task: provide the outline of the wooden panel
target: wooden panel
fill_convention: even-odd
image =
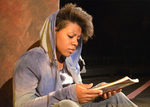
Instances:
[[[59,8],[59,0],[20,0],[22,1],[16,0],[0,0],[0,105],[2,105],[2,103],[5,99],[6,98],[2,96],[5,95],[6,97],[6,92],[9,90],[4,88],[10,88],[12,77],[14,67],[15,63],[20,56],[25,52],[27,51],[27,49],[39,39],[39,32],[46,18],[52,13],[58,10]],[[8,98],[6,102],[3,103],[8,103]],[[5,90],[8,90],[4,92],[1,92]],[[6,104],[5,107],[7,106],[8,107]]]

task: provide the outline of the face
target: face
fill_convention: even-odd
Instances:
[[[80,39],[82,30],[80,26],[78,24],[70,22],[68,22],[67,27],[66,27],[63,29],[59,31],[56,31],[56,53],[58,57],[58,55],[60,56],[62,55],[66,57],[70,56],[75,50],[78,45],[78,40]]]

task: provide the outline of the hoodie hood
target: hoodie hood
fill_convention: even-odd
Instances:
[[[58,11],[54,13],[46,19],[42,28],[40,32],[40,44],[43,49],[44,47],[44,50],[48,53],[49,57],[51,63],[57,59],[56,54],[56,39],[55,30],[56,18],[59,11]],[[69,65],[71,67],[75,68],[75,70],[77,66],[78,68],[78,63],[81,53],[83,40],[82,39],[82,35],[80,39],[78,42],[78,46],[77,46],[75,51],[68,57],[66,57],[66,60],[65,60],[68,66]]]

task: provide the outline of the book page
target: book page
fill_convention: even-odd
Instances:
[[[91,89],[95,90],[99,89],[103,90],[104,93],[106,93],[106,92],[115,90],[126,87],[135,83],[138,83],[140,81],[137,79],[132,79],[126,76],[126,77],[123,78],[113,82],[109,83],[108,83],[105,85],[97,85]]]

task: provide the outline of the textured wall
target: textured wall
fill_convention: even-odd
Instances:
[[[11,91],[11,83],[14,65],[17,60],[23,53],[27,51],[27,49],[39,39],[39,32],[46,18],[52,13],[58,10],[59,8],[59,0],[0,0],[0,97],[1,95],[0,101],[0,105],[1,107],[3,100],[6,98],[2,98],[2,94],[3,94],[5,90]]]

